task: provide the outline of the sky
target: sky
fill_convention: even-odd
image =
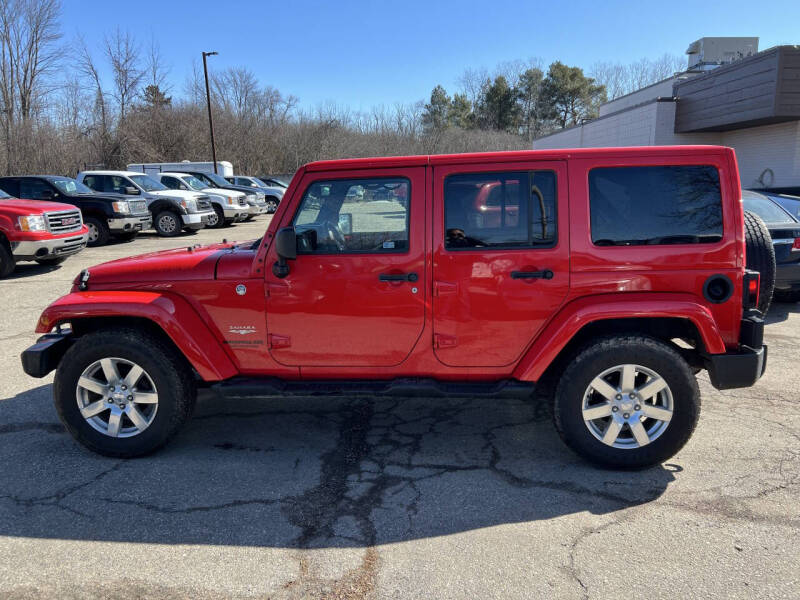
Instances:
[[[760,50],[782,44],[800,44],[800,0],[736,0],[693,2],[599,0],[583,1],[434,0],[317,2],[296,0],[249,2],[234,0],[139,0],[123,3],[116,0],[63,0],[62,31],[69,44],[80,34],[98,54],[104,38],[118,27],[132,32],[144,47],[155,38],[171,71],[172,92],[181,96],[184,81],[203,50],[220,52],[209,60],[210,70],[244,66],[252,70],[261,82],[298,98],[303,109],[330,102],[360,110],[428,99],[433,86],[441,84],[451,93],[457,90],[458,77],[468,68],[492,68],[499,62],[537,57],[546,65],[556,60],[588,69],[596,61],[631,62],[645,57],[653,59],[666,53],[683,55],[689,43],[703,36],[758,36]]]

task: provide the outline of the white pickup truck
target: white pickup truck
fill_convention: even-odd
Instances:
[[[211,187],[192,175],[180,172],[162,172],[153,177],[172,190],[194,191],[208,196],[216,214],[207,225],[212,228],[218,228],[237,222],[246,220],[249,215],[249,208],[245,193],[232,190]]]
[[[153,227],[159,235],[167,237],[177,236],[184,229],[191,231],[201,229],[211,222],[217,216],[207,195],[191,191],[169,189],[161,183],[144,174],[130,171],[118,171],[104,170],[80,172],[76,179],[96,191],[117,193],[132,197],[144,199],[153,217]]]

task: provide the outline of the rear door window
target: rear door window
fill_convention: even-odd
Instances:
[[[589,171],[589,195],[591,219],[591,234],[593,243],[602,246],[617,245],[632,246],[719,242],[722,238],[722,208],[719,173],[715,166],[681,165],[677,166],[643,166],[596,168]]]
[[[444,188],[445,232],[445,247],[449,250],[476,248],[509,248],[552,247],[556,241],[556,174],[552,170],[495,173],[477,173],[450,175],[445,181]]]

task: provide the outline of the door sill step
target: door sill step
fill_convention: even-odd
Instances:
[[[292,396],[383,396],[416,398],[421,397],[444,398],[471,398],[475,397],[527,399],[531,396],[535,388],[535,383],[510,379],[492,382],[454,382],[423,378],[402,378],[390,380],[287,380],[271,377],[260,378],[254,377],[237,377],[210,385],[210,389],[226,399],[268,398]]]

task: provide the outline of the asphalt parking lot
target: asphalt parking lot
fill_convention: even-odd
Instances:
[[[151,457],[133,460],[106,459],[79,448],[60,425],[51,401],[51,377],[37,381],[22,373],[18,354],[35,340],[34,325],[42,308],[65,292],[80,269],[117,257],[227,238],[245,240],[260,236],[266,226],[264,217],[250,223],[166,241],[147,233],[134,242],[87,250],[55,269],[25,264],[0,284],[3,310],[0,318],[0,592],[2,598],[383,598],[796,598],[800,596],[800,381],[797,365],[800,342],[800,305],[775,304],[768,320],[769,367],[765,376],[753,389],[716,392],[702,373],[703,411],[698,429],[686,448],[666,465],[636,473],[598,470],[582,462],[559,442],[545,401],[298,399],[230,404],[207,393],[200,397],[194,419],[170,445]]]

